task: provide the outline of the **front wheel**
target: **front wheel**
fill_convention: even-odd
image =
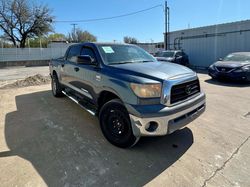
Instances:
[[[218,79],[217,78],[217,77],[210,73],[207,74],[214,80]]]
[[[136,138],[133,134],[129,115],[126,109],[122,103],[119,99],[115,99],[108,102],[101,108],[99,116],[100,125],[103,133],[107,140],[114,145],[123,148],[131,147],[131,146],[135,145],[139,138]]]

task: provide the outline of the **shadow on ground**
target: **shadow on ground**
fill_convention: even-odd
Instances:
[[[208,79],[204,81],[207,83],[212,84],[220,86],[233,87],[250,87],[250,83],[248,82],[239,81],[235,81],[223,79],[218,80],[212,79]]]
[[[0,153],[0,157],[6,157],[16,155],[30,161],[48,186],[70,186],[74,185],[81,186],[140,186],[146,184],[176,162],[189,148],[193,142],[193,133],[187,128],[180,130],[169,136],[154,138],[144,138],[133,148],[124,150],[114,147],[105,140],[100,130],[97,119],[81,109],[67,98],[63,98],[59,99],[53,98],[49,91],[44,91],[16,97],[17,111],[7,114],[5,124],[5,137],[10,151]]]

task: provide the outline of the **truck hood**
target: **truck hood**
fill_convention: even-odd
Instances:
[[[214,65],[218,67],[229,67],[234,68],[241,67],[245,65],[248,65],[249,64],[250,66],[250,62],[246,62],[234,61],[217,61]]]
[[[195,73],[190,69],[184,66],[179,65],[171,63],[165,62],[166,63],[158,62],[149,62],[145,63],[134,63],[126,64],[114,65],[113,67],[117,68],[117,69],[130,71],[132,73],[139,76],[148,77],[153,77],[157,79],[167,80],[168,79],[181,76],[191,75],[195,75]]]

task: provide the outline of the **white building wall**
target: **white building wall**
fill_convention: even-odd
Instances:
[[[250,20],[245,21],[236,22],[205,27],[184,30],[172,32],[170,34],[170,38],[171,48],[182,49],[188,54],[190,59],[190,63],[192,66],[203,67],[207,67],[220,58],[225,56],[229,53],[234,52],[246,51],[250,51]],[[177,38],[181,39],[178,42]]]

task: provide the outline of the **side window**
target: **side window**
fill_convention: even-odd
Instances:
[[[96,60],[96,57],[94,52],[91,48],[85,47],[83,47],[81,51],[81,55],[87,55]]]
[[[181,52],[177,52],[175,56],[178,57],[182,56],[182,53]]]
[[[72,46],[69,50],[67,58],[68,61],[76,63],[77,61],[77,56],[79,56],[81,51],[81,46],[79,45],[75,46]]]

